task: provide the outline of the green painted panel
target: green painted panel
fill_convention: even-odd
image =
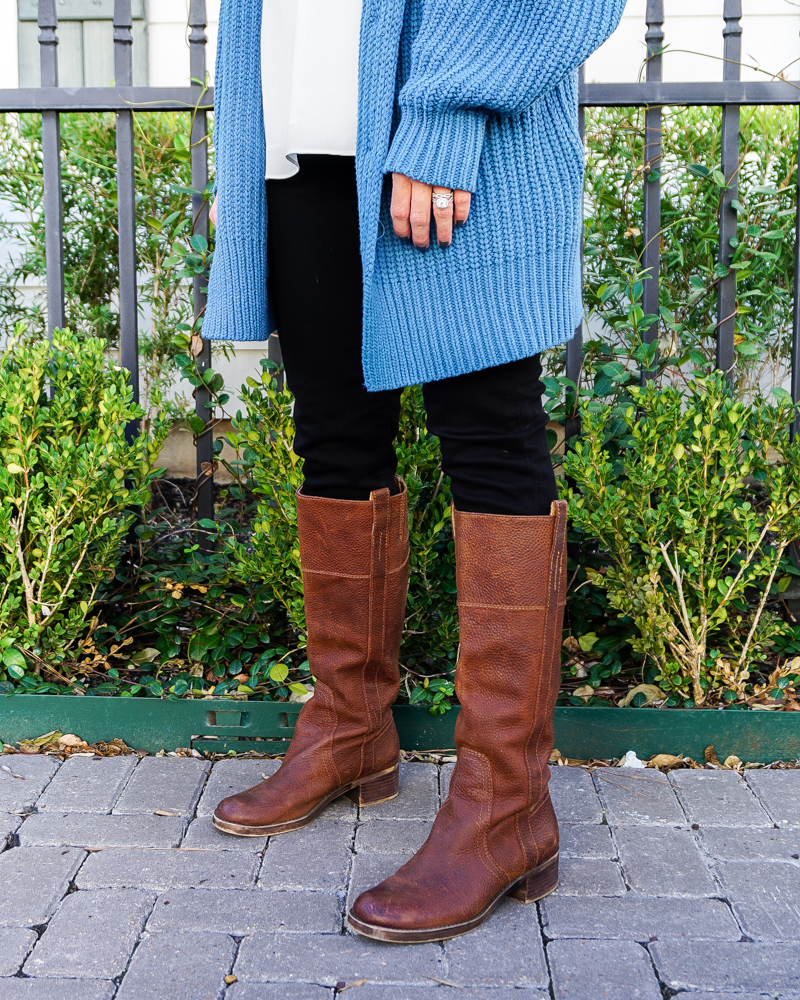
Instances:
[[[76,733],[90,742],[120,738],[133,747],[154,752],[193,745],[207,747],[211,741],[198,742],[198,738],[216,736],[214,750],[245,749],[268,749],[253,738],[274,740],[267,752],[279,752],[291,736],[300,706],[292,704],[224,701],[164,701],[152,699],[17,695],[0,699],[0,737],[6,744],[41,735],[55,729]],[[800,758],[800,714],[732,711],[583,708],[560,708],[556,710],[556,746],[564,755],[580,759],[619,757],[631,749],[644,759],[658,752],[683,753],[701,760],[705,747],[713,743],[720,758],[734,753],[745,761],[761,762]],[[396,706],[394,710],[402,747],[407,750],[452,750],[458,709],[436,717],[421,707]]]

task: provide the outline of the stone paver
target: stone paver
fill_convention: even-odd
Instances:
[[[214,763],[196,810],[198,816],[212,815],[218,803],[223,799],[249,789],[277,771],[280,765],[281,760],[240,760],[232,759]]]
[[[242,851],[184,850],[126,850],[110,849],[90,855],[78,876],[76,883],[79,889],[106,888],[141,888],[160,891],[176,888],[246,888],[254,884],[260,858]]]
[[[250,890],[189,890],[172,890],[159,897],[147,925],[148,931],[169,931],[220,932],[239,937],[269,930],[285,932],[325,933],[339,933],[342,926],[342,904],[338,894],[318,892],[285,892],[256,889]]]
[[[558,1000],[650,1000],[662,1000],[662,993],[646,951],[638,944],[628,941],[570,941],[553,941],[546,947],[553,977],[554,997]]]
[[[451,989],[436,986],[417,988],[365,984],[359,988],[358,1000],[457,1000],[510,1000],[551,1000],[550,994],[537,989],[528,989],[521,994],[510,989],[498,988],[480,988],[460,987],[457,994]],[[264,1000],[273,1000],[273,994],[264,994]],[[261,1000],[260,995],[253,994],[252,1000]],[[457,988],[461,984],[455,984]]]
[[[34,927],[46,922],[68,889],[71,882],[86,856],[85,852],[72,848],[43,848],[20,848],[7,851],[0,855],[0,926]]]
[[[747,771],[746,780],[766,809],[773,821],[780,825],[800,827],[800,769],[784,770],[763,769]]]
[[[22,817],[14,814],[4,814],[0,813],[0,852],[6,849],[11,843],[12,836],[18,829],[22,821]]]
[[[149,757],[142,760],[114,806],[113,812],[117,815],[130,814],[152,814],[156,810],[187,816],[192,814],[197,803],[211,766],[209,762],[191,758],[165,758]]]
[[[603,819],[603,808],[599,799],[589,772],[579,768],[563,767],[551,767],[549,788],[554,807],[559,823],[600,824]]]
[[[219,831],[213,824],[210,816],[201,816],[191,822],[182,841],[182,847],[209,848],[217,850],[241,850],[256,853],[265,851],[267,847],[267,837],[239,837]]]
[[[28,976],[85,979],[112,979],[124,972],[154,902],[154,894],[135,889],[117,891],[100,889],[73,893],[65,898],[25,964],[24,971]]]
[[[690,821],[701,826],[746,827],[772,827],[773,823],[745,781],[735,771],[707,770],[677,770],[670,773],[670,781],[676,787],[679,798]]]
[[[739,862],[719,862],[715,868],[727,897],[735,902],[750,902],[766,904],[800,901],[800,869],[797,865],[766,862],[743,863]]]
[[[455,766],[455,763],[447,763],[440,768],[439,776],[440,802],[442,804],[449,794],[450,783]]]
[[[5,756],[25,780],[0,772],[0,1000],[321,1000],[334,1000],[334,992],[353,985],[352,1000],[445,1000],[455,983],[459,1000],[659,1000],[659,981],[683,999],[800,1000],[800,822],[797,818],[798,771],[748,771],[746,784],[733,773],[707,770],[663,775],[652,770],[552,768],[552,795],[561,823],[561,885],[536,907],[506,899],[486,925],[462,939],[407,948],[368,941],[345,929],[346,903],[398,870],[426,837],[453,765],[403,763],[401,799],[362,810],[343,797],[307,829],[267,840],[229,837],[211,828],[210,813],[221,798],[251,786],[279,765],[275,760],[223,761],[212,768],[192,758],[147,758],[106,769],[101,761],[77,757],[63,766],[45,757]],[[156,809],[181,815],[155,816]]]
[[[226,991],[225,1000],[333,1000],[334,995],[332,990],[309,984],[259,984],[235,983]],[[364,995],[363,989],[359,1000],[369,1000]],[[416,996],[411,1000],[417,1000]]]
[[[790,863],[800,861],[800,829],[752,829],[716,827],[703,827],[699,835],[700,843],[710,856],[722,861],[783,861]]]
[[[686,818],[667,775],[650,768],[646,771],[633,771],[621,768],[603,768],[597,770],[593,776],[609,822],[613,825],[678,825],[686,823]]]
[[[56,758],[36,755],[11,754],[2,756],[2,763],[10,771],[0,770],[0,812],[28,811],[32,808],[59,768],[61,762]]]
[[[37,803],[38,812],[52,811],[63,814],[71,812],[104,814],[110,812],[122,788],[135,768],[138,758],[134,756],[124,756],[104,758],[91,758],[75,756],[64,763]]]
[[[409,820],[401,823],[387,820],[372,820],[360,825],[356,833],[355,850],[359,853],[381,853],[413,855],[420,848],[427,838],[431,828],[431,822],[420,820]]]
[[[555,894],[562,896],[617,896],[624,895],[626,890],[619,864],[610,861],[573,858],[561,858],[559,866],[559,884]]]
[[[439,789],[438,770],[435,765],[422,763],[400,763],[400,795],[390,801],[367,807],[363,810],[365,817],[372,819],[433,819],[437,811],[439,803]]]
[[[791,941],[800,942],[800,901],[779,900],[781,901],[759,902],[745,901],[732,903],[733,911],[745,935],[756,941]]]
[[[99,848],[161,848],[176,847],[180,844],[186,821],[176,817],[144,816],[132,816],[128,817],[74,813],[62,814],[49,812],[28,816],[19,831],[20,845],[24,847],[43,846],[69,846]]]
[[[493,916],[492,920],[469,935],[448,941],[445,945],[447,972],[446,979],[463,986],[484,987],[504,987],[547,988],[549,979],[535,905],[523,904],[513,900],[505,900]]]
[[[340,983],[349,984],[365,979],[372,983],[429,986],[432,979],[445,979],[441,947],[436,944],[424,944],[411,947],[398,947],[353,936],[331,935],[273,934],[254,934],[242,942],[233,973],[243,982],[306,982],[331,987]]]
[[[399,854],[394,855],[386,854],[360,854],[354,859],[349,884],[349,889],[346,906],[349,908],[360,894],[370,888],[379,884],[392,875],[408,860],[407,856]]]
[[[272,838],[265,854],[258,883],[261,888],[277,890],[302,890],[335,891],[344,886],[352,857],[351,847],[354,830],[351,824],[327,819],[323,817],[310,827],[293,833]]]
[[[117,1000],[218,1000],[224,989],[224,980],[232,965],[236,951],[236,944],[232,938],[224,934],[188,933],[157,933],[143,940],[135,952],[128,971],[116,996]]]
[[[707,942],[666,941],[653,943],[649,946],[662,981],[671,989],[706,990],[720,993],[741,991],[800,990],[800,959],[796,945],[741,942]]]
[[[0,979],[0,1000],[112,1000],[117,986],[112,982],[99,980],[83,980],[78,983],[74,980],[38,979],[28,979],[13,978],[9,979]]]
[[[714,879],[691,831],[664,827],[618,827],[614,832],[626,881],[634,891],[653,896],[715,896],[719,891]]]
[[[653,938],[664,939],[671,938],[692,940],[715,939],[738,941],[742,934],[727,905],[717,900],[705,899],[661,899],[643,898],[629,892],[626,896],[617,898],[549,897],[541,902],[542,925],[549,938],[614,939],[648,942]]]
[[[617,848],[612,839],[611,828],[605,825],[592,825],[579,823],[573,824],[560,823],[560,852],[562,858],[567,857],[597,860],[618,860]]]
[[[8,977],[16,975],[36,941],[38,937],[34,931],[21,928],[0,928],[0,977]]]

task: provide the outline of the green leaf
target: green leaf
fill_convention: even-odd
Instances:
[[[208,252],[208,242],[206,238],[199,234],[195,234],[189,240],[191,247],[199,253],[204,254]]]
[[[8,668],[14,667],[21,668],[23,673],[27,667],[27,662],[24,656],[18,649],[12,647],[3,650],[2,657],[3,664]],[[18,677],[23,674],[14,674],[13,676]]]
[[[591,632],[583,635],[578,638],[578,642],[580,647],[583,652],[590,652],[598,640],[597,633]]]
[[[277,663],[271,669],[269,675],[271,680],[277,684],[281,684],[285,681],[289,674],[289,669],[285,663]]]

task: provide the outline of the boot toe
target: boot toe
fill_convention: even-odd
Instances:
[[[245,825],[252,821],[250,814],[250,810],[246,809],[246,804],[240,796],[231,796],[221,801],[217,806],[214,812],[215,817],[224,822]]]
[[[426,926],[425,916],[419,909],[415,900],[404,893],[393,892],[391,886],[385,883],[361,894],[351,908],[350,915],[362,923],[374,927],[397,930],[416,930]]]

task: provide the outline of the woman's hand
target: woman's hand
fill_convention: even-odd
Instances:
[[[209,219],[212,225],[216,226],[217,222],[218,206],[218,197],[215,196],[213,203],[209,211]]]
[[[452,244],[454,227],[465,225],[469,215],[471,206],[471,192],[428,185],[394,172],[391,212],[395,234],[399,237],[412,240],[417,249],[426,250],[430,244],[431,213],[436,223],[438,245],[443,248]],[[452,195],[452,200],[445,209],[436,207],[432,204],[433,194]]]

